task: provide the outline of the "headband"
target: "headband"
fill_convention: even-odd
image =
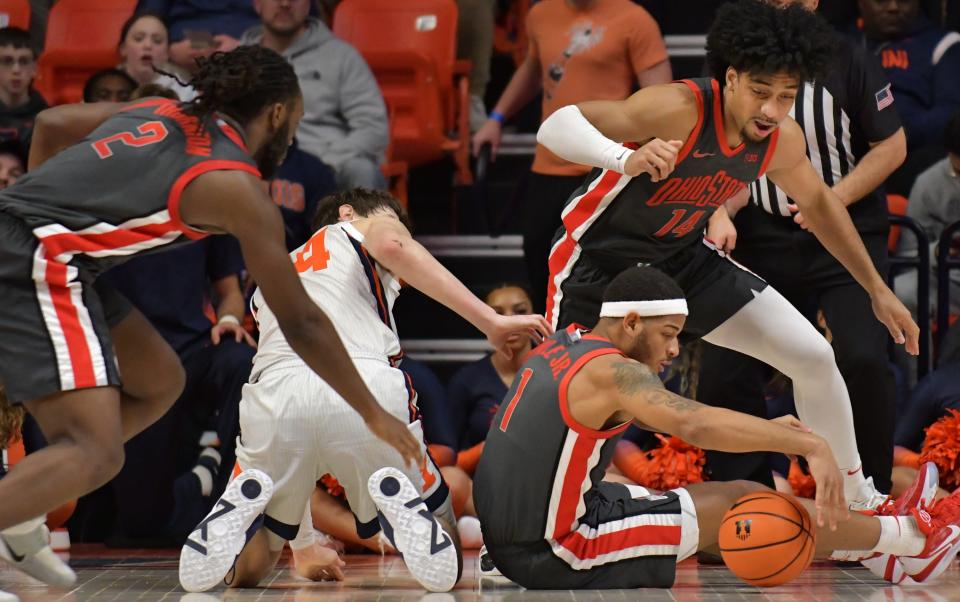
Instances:
[[[642,301],[628,301],[604,302],[601,307],[600,318],[614,318],[623,317],[630,313],[635,313],[643,317],[671,315],[689,315],[685,298]]]

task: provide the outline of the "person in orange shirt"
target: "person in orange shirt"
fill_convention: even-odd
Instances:
[[[639,87],[670,82],[672,74],[664,42],[657,24],[646,10],[628,0],[542,0],[529,11],[526,24],[530,46],[524,62],[520,65],[486,121],[472,138],[474,155],[486,143],[491,144],[493,160],[501,140],[503,123],[543,91],[542,121],[563,106],[589,100],[623,100]],[[548,274],[547,261],[553,237],[561,224],[560,213],[568,197],[582,182],[590,168],[565,161],[538,144],[527,187],[523,217],[524,253],[536,313],[544,313]]]

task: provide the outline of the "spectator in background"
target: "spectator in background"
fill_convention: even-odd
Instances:
[[[960,220],[960,112],[958,112],[946,127],[943,137],[948,156],[936,163],[919,175],[910,193],[907,215],[921,227],[928,238],[931,264],[930,297],[932,306],[926,309],[932,314],[935,307],[937,289],[936,270],[936,251],[940,237],[945,227]],[[911,269],[895,278],[895,291],[908,308],[917,316],[917,291],[918,281],[916,271]],[[898,254],[916,256],[918,252],[916,237],[904,227],[901,232]],[[960,313],[960,273],[952,270],[950,282],[950,313]],[[960,71],[955,76],[960,79]]]
[[[15,140],[6,141],[0,142],[0,190],[13,185],[26,171],[26,155],[22,146]]]
[[[106,69],[97,72],[90,76],[84,86],[83,93],[83,101],[88,103],[99,102],[125,102],[130,100],[132,91],[137,88],[137,82],[125,72],[118,69]]]
[[[664,42],[657,24],[644,9],[627,0],[546,0],[533,6],[528,15],[526,25],[531,43],[526,58],[517,70],[486,121],[473,137],[473,150],[475,155],[483,144],[491,144],[494,157],[500,144],[503,123],[543,91],[542,120],[563,106],[589,100],[623,100],[639,87],[669,82],[672,77]],[[544,313],[548,271],[547,262],[552,240],[561,224],[561,210],[572,192],[583,183],[583,177],[591,168],[564,161],[538,144],[526,192],[522,230],[525,259],[536,313]]]
[[[312,155],[300,149],[297,139],[288,149],[286,157],[273,178],[267,182],[270,197],[280,209],[284,223],[287,250],[292,251],[305,243],[316,229],[312,225],[320,199],[337,191],[335,175],[330,167]]]
[[[352,46],[334,36],[328,27],[317,18],[309,17],[310,0],[255,0],[254,4],[263,25],[247,32],[242,39],[243,44],[258,44],[282,54],[295,68],[303,95],[305,113],[297,132],[300,148],[317,157],[333,169],[340,189],[360,187],[384,189],[387,182],[379,169],[389,140],[389,129],[384,101],[376,81],[364,60]]]
[[[33,89],[32,84],[36,71],[36,56],[29,33],[19,28],[8,27],[0,29],[0,140],[15,140],[20,142],[24,148],[29,148],[34,120],[37,114],[48,106],[40,94]]]
[[[257,24],[258,20],[251,0],[138,0],[135,13],[151,12],[160,16],[169,27],[171,44],[169,50],[171,62],[191,73],[196,70],[196,58],[209,55],[215,51],[231,51],[239,45],[239,39],[245,30]]]
[[[495,17],[495,0],[457,0],[458,12],[457,35],[457,58],[471,61],[471,69],[469,74],[470,86],[470,104],[469,125],[472,132],[478,130],[486,120],[487,114],[484,104],[485,91],[490,79],[490,67],[493,49]]]
[[[173,537],[165,543],[180,543],[207,512],[226,486],[235,460],[235,443],[239,428],[238,410],[242,387],[248,380],[255,351],[253,340],[240,326],[246,309],[238,275],[244,267],[238,243],[230,236],[215,236],[166,252],[134,259],[104,274],[101,279],[128,298],[147,318],[178,355],[186,371],[186,387],[172,408],[159,420],[126,444],[126,464],[113,482],[119,530],[127,538]],[[212,289],[217,314],[213,321],[207,314],[207,291]],[[215,429],[218,440],[199,445],[203,432]]]
[[[196,94],[194,90],[183,82],[188,78],[169,62],[169,47],[168,30],[161,17],[153,13],[136,13],[127,20],[121,29],[119,51],[122,61],[119,68],[128,74],[138,85],[155,84],[174,90],[181,101],[188,101],[194,98]],[[161,74],[158,70],[166,72]]]
[[[916,176],[942,156],[939,144],[942,133],[952,115],[960,108],[960,33],[945,30],[930,21],[920,10],[920,0],[858,0],[863,22],[863,32],[859,36],[867,48],[879,56],[891,84],[889,92],[877,91],[876,103],[886,102],[889,94],[897,99],[898,111],[904,123],[909,153],[906,163],[890,180],[889,190],[899,194],[907,194]]]
[[[452,377],[448,386],[448,396],[455,434],[459,448],[458,465],[471,475],[475,469],[491,422],[532,345],[529,338],[517,335],[510,339],[508,344],[513,354],[511,358],[500,352],[494,352],[477,361],[462,367]],[[525,315],[533,313],[532,303],[529,295],[522,286],[514,284],[503,284],[491,290],[484,301],[500,315]]]

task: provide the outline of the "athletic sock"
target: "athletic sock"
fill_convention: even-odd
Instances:
[[[915,519],[911,516],[879,516],[878,519],[881,525],[880,539],[871,552],[887,553],[897,556],[911,557],[916,556],[922,552],[926,543],[926,538],[917,525]]]
[[[2,537],[8,548],[19,556],[30,556],[48,544],[47,535],[42,528],[46,517],[38,517],[2,530]]]
[[[197,464],[191,471],[198,476],[201,484],[201,492],[203,496],[210,496],[213,488],[213,482],[219,472],[221,457],[219,453],[215,448],[207,447],[200,454]]]

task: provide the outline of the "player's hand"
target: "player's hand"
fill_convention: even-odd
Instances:
[[[213,37],[216,46],[216,50],[225,52],[229,52],[240,46],[240,40],[226,34],[218,34]]]
[[[489,341],[496,349],[511,359],[514,354],[507,344],[514,341],[517,337],[526,336],[533,339],[537,344],[544,338],[553,334],[553,329],[544,317],[538,314],[527,314],[529,315],[497,316],[492,325],[486,332]]]
[[[721,207],[709,219],[707,228],[706,239],[712,243],[718,249],[726,253],[730,253],[735,249],[737,238],[737,230],[725,209]]]
[[[322,545],[315,543],[309,547],[299,550],[293,550],[294,566],[295,573],[301,577],[315,581],[341,581],[345,579],[342,569],[345,564],[336,551]]]
[[[832,531],[836,530],[838,522],[849,519],[849,510],[844,494],[843,479],[834,457],[826,441],[818,436],[818,442],[813,451],[805,455],[810,472],[816,483],[816,495],[815,504],[817,511],[816,523],[820,527],[828,527]]]
[[[224,337],[233,337],[236,342],[244,342],[254,349],[258,346],[252,337],[241,325],[230,322],[222,322],[213,326],[210,334],[213,345],[219,345],[221,341]]]
[[[795,204],[788,204],[787,207],[789,211],[793,214],[793,221],[798,225],[804,230],[809,231],[809,225],[806,221],[804,217],[800,212],[799,207]]]
[[[651,176],[651,181],[656,182],[663,180],[674,170],[678,154],[684,143],[678,140],[665,141],[655,138],[628,156],[624,165],[624,174],[633,177],[645,172]]]
[[[883,286],[878,293],[874,293],[871,298],[873,310],[877,319],[884,324],[897,344],[904,344],[907,352],[912,355],[919,355],[919,328],[913,319],[909,311],[887,286]]]
[[[494,162],[502,139],[502,127],[500,123],[493,119],[487,119],[484,123],[474,134],[471,142],[472,152],[473,156],[477,156],[481,148],[484,144],[491,144],[490,162]]]
[[[399,452],[407,466],[419,466],[422,460],[421,445],[409,430],[408,426],[381,408],[373,417],[366,420],[367,427],[379,438]]]

